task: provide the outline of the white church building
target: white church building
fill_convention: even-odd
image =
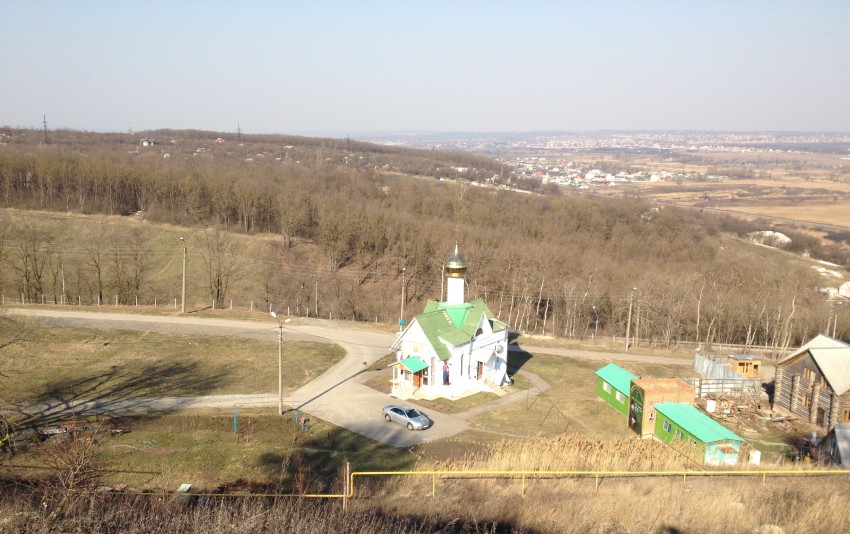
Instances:
[[[392,395],[403,398],[433,398],[442,397],[454,399],[482,391],[492,391],[511,382],[507,374],[508,332],[506,324],[496,319],[483,299],[465,301],[465,277],[469,261],[459,253],[456,243],[454,254],[445,262],[446,298],[444,302],[428,301],[423,312],[413,318],[400,334],[392,346],[397,356],[393,365]]]

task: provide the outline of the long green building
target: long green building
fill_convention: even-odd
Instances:
[[[740,449],[744,439],[689,404],[668,402],[654,405],[657,413],[654,432],[655,436],[699,462],[709,465],[733,465],[737,463]]]

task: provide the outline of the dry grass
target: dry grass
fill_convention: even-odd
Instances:
[[[145,397],[267,393],[275,392],[277,387],[277,343],[271,340],[275,329],[263,324],[268,329],[270,341],[265,342],[240,336],[206,336],[113,330],[107,331],[79,328],[62,328],[58,337],[55,328],[37,323],[5,322],[0,325],[0,335],[6,335],[5,330],[25,331],[20,340],[4,348],[2,369],[9,377],[3,384],[2,398],[7,401],[39,401],[117,399]],[[284,376],[286,389],[299,387],[325,371],[345,355],[338,345],[292,341],[285,345]]]
[[[638,183],[631,184],[639,189],[642,199],[694,206],[705,206],[738,212],[745,215],[754,214],[845,226],[850,226],[850,183],[823,179],[807,181],[795,176],[781,176],[774,180],[752,179],[704,183],[686,182],[678,185],[672,182]]]
[[[689,476],[602,478],[597,489],[595,477],[544,478],[441,476],[433,487],[431,477],[405,477],[357,480],[355,496],[344,513],[339,500],[302,500],[256,496],[199,498],[182,507],[173,495],[158,493],[143,496],[123,495],[81,495],[60,505],[48,494],[7,485],[0,492],[0,530],[7,532],[212,532],[238,530],[242,532],[416,532],[420,533],[507,532],[698,532],[750,533],[763,524],[779,525],[787,532],[813,531],[838,534],[850,530],[850,519],[845,512],[850,504],[850,480],[847,475],[811,477],[770,475],[763,485],[760,477],[727,476],[723,470],[710,477]],[[485,450],[440,463],[440,470],[654,470],[679,469],[683,464],[682,458],[662,444],[633,438],[602,440],[572,435],[536,440],[502,441]]]
[[[292,493],[307,489],[311,492],[340,491],[341,471],[347,460],[359,470],[402,470],[414,468],[418,460],[416,455],[374,441],[321,420],[311,418],[309,432],[304,432],[288,413],[282,417],[276,414],[276,409],[249,409],[239,407],[237,433],[233,433],[233,415],[226,410],[192,410],[157,416],[124,416],[102,420],[94,437],[98,452],[111,471],[102,483],[112,485],[124,484],[136,488],[175,491],[182,483],[190,483],[196,488],[208,491],[242,480],[254,485],[275,487],[277,492]],[[16,454],[0,458],[0,480],[12,473],[38,478],[50,473],[45,453],[51,451],[53,445],[66,443],[60,436],[43,442],[17,441]],[[112,435],[108,429],[122,429],[124,434]]]
[[[687,462],[670,448],[658,442],[641,439],[635,436],[602,440],[574,434],[541,439],[517,440],[503,440],[494,444],[485,451],[444,462],[439,468],[453,471],[474,470],[521,471],[634,471],[677,470],[687,466]]]
[[[417,502],[416,513],[446,521],[455,518],[476,522],[484,520],[537,532],[749,532],[764,524],[776,524],[788,531],[846,532],[850,526],[850,518],[844,512],[850,504],[850,478],[846,475],[820,477],[769,476],[763,486],[760,476],[746,477],[722,476],[723,470],[717,476],[684,478],[680,476],[654,477],[602,478],[597,491],[594,477],[540,478],[500,477],[440,477],[436,483],[436,497],[430,498],[432,486],[430,477],[407,477],[389,482],[379,491],[381,508],[391,514],[410,513],[410,502]],[[572,435],[538,440],[500,442],[488,450],[442,463],[439,468],[450,470],[614,470],[679,470],[684,465],[681,457],[663,444],[633,438],[601,440]]]

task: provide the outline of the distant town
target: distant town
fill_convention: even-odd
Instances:
[[[842,151],[847,154],[850,149],[850,133],[712,132],[665,132],[661,131],[633,132],[611,132],[571,133],[567,132],[541,133],[407,133],[356,136],[361,140],[393,146],[446,150],[455,150],[495,156],[505,153],[547,153],[568,151],[583,152],[649,152],[670,151],[796,153],[820,151]]]
[[[689,155],[734,154],[764,156],[760,164],[746,163],[742,167],[765,168],[785,164],[782,157],[803,154],[834,154],[850,162],[850,133],[740,132],[613,132],[571,133],[567,132],[522,134],[516,133],[476,134],[428,133],[386,134],[362,138],[368,141],[390,146],[468,152],[491,157],[505,164],[506,170],[521,178],[538,180],[542,183],[581,189],[603,188],[637,182],[680,181],[717,181],[729,178],[727,174],[699,172],[685,168],[681,161]],[[611,163],[600,169],[586,161],[589,155],[597,155],[601,158],[607,155],[652,156],[667,163],[660,168],[636,170],[628,160],[621,164]],[[469,169],[455,168],[457,174],[462,175]],[[577,161],[576,155],[583,155],[582,161]]]

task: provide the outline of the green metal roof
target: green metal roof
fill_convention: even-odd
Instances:
[[[656,410],[704,443],[708,443],[725,440],[745,441],[741,437],[688,403],[661,403],[654,406]]]
[[[439,309],[444,310],[448,315],[453,325],[457,327],[457,326],[461,325],[461,330],[468,317],[474,314],[469,314],[471,306],[466,303],[458,305],[443,305],[439,306]]]
[[[396,365],[400,364],[413,373],[420,371],[428,367],[428,365],[420,358],[412,356],[399,361],[389,365]]]
[[[613,363],[611,363],[606,366],[598,370],[595,374],[616,389],[627,396],[629,396],[631,380],[639,378],[626,370]]]
[[[422,329],[430,344],[441,360],[448,361],[451,356],[450,352],[440,340],[441,337],[454,333],[456,329],[451,323],[447,314],[440,310],[418,315],[414,319]],[[456,345],[461,343],[452,343]]]
[[[453,346],[458,346],[469,342],[476,332],[482,316],[486,317],[490,322],[494,331],[498,332],[507,328],[506,324],[494,319],[491,311],[483,299],[476,299],[472,301],[456,305],[431,300],[426,303],[423,313],[414,318],[418,323],[441,360],[446,361],[452,356],[443,341]]]
[[[439,302],[435,300],[428,300],[425,305],[424,310],[423,308],[423,313],[427,313],[435,311],[438,309]]]

